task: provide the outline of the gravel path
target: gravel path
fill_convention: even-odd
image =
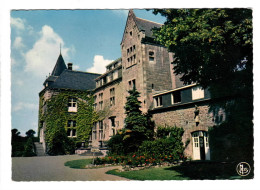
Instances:
[[[32,157],[16,157],[12,158],[12,179],[15,181],[120,181],[128,181],[128,179],[112,175],[105,174],[106,171],[114,169],[121,166],[110,167],[95,169],[73,169],[63,165],[67,161],[88,158],[92,158],[88,156],[68,155],[64,156],[54,156]]]

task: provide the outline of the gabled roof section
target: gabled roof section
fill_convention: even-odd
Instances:
[[[53,76],[60,76],[61,73],[66,69],[67,69],[66,65],[63,58],[61,54],[60,54],[58,58],[55,66],[51,74]]]
[[[126,31],[127,24],[129,19],[132,18],[137,26],[137,27],[139,31],[143,31],[145,33],[145,37],[152,38],[154,38],[152,30],[154,28],[159,28],[163,25],[162,24],[151,21],[136,17],[132,9],[130,9],[128,15],[124,31],[121,43],[123,42]]]
[[[99,77],[101,75],[99,74],[84,72],[69,70],[65,69],[56,80],[48,86],[48,88],[61,89],[81,90],[93,90],[96,86],[95,82],[95,78]]]
[[[162,24],[156,23],[151,21],[136,17],[135,21],[137,26],[140,31],[144,31],[145,32],[145,36],[148,37],[153,37],[152,29],[155,28],[159,28],[163,25]]]

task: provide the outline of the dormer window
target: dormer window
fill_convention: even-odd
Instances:
[[[69,98],[68,101],[68,112],[77,112],[77,99],[75,98]]]

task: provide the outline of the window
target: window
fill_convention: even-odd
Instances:
[[[172,104],[180,103],[181,101],[181,91],[176,91],[172,93]]]
[[[116,131],[115,130],[116,125],[115,124],[115,117],[112,117],[111,119],[110,117],[111,123],[112,135],[114,136]]]
[[[132,80],[128,82],[129,86],[129,90],[131,90],[135,88],[136,88],[136,83],[134,78],[133,80]]]
[[[103,121],[99,121],[99,140],[103,140],[104,138],[104,136],[103,133],[104,135],[103,130]]]
[[[130,31],[130,36],[132,36],[132,31]]]
[[[76,121],[73,120],[69,120],[67,126],[67,136],[70,137],[76,137]]]
[[[77,99],[75,98],[69,98],[68,101],[68,112],[77,112]]]
[[[110,106],[116,105],[115,104],[115,88],[111,88],[110,91]]]
[[[195,87],[193,87],[192,90],[192,100],[194,100],[204,98],[204,91],[201,87],[197,86]]]
[[[162,96],[158,96],[160,97],[155,97],[154,100],[154,107],[156,108],[157,107],[161,107],[162,105]]]
[[[149,51],[149,62],[154,62],[154,52],[153,51]]]
[[[94,124],[92,131],[92,140],[96,140],[97,138],[97,122],[94,122],[93,126]]]
[[[100,101],[99,104],[99,109],[102,110],[103,108],[103,101]]]

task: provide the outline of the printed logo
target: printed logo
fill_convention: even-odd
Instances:
[[[246,162],[241,162],[237,165],[236,169],[237,173],[241,176],[245,176],[249,175],[249,174],[251,170],[251,169],[250,165]]]

